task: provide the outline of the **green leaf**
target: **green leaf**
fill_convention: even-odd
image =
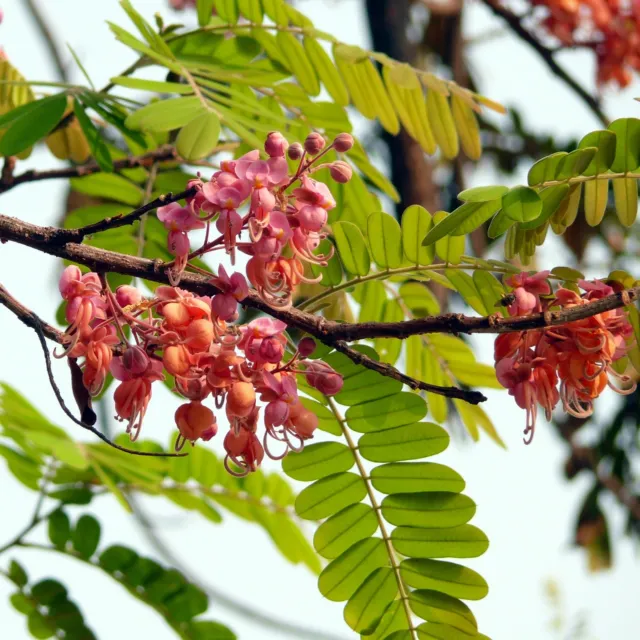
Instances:
[[[590,226],[596,226],[600,224],[605,214],[608,201],[609,189],[609,180],[597,179],[584,184],[584,207],[585,219]]]
[[[180,130],[176,140],[176,147],[179,153],[185,160],[190,161],[199,160],[205,157],[209,156],[218,143],[220,132],[220,121],[216,113],[210,111],[201,114],[197,116]]]
[[[465,203],[444,218],[430,230],[423,242],[424,245],[432,244],[444,237],[451,235],[459,236],[479,226],[486,220],[490,218],[500,206],[500,201],[493,201],[489,203],[474,202]]]
[[[346,445],[335,442],[322,442],[308,445],[299,453],[292,452],[287,455],[282,462],[283,471],[293,478],[300,481],[307,481],[316,480],[332,474],[349,470],[355,462],[352,452]]]
[[[24,587],[28,582],[28,577],[26,572],[22,566],[16,561],[12,559],[10,563],[8,575],[11,580],[20,588]]]
[[[187,627],[188,631],[188,637],[192,640],[237,640],[237,636],[227,627],[217,622],[199,620],[189,622]]]
[[[594,147],[587,147],[581,148],[569,153],[563,157],[557,168],[555,178],[558,180],[564,180],[581,175],[594,159],[598,150]]]
[[[370,258],[368,250],[362,234],[356,225],[350,222],[343,221],[333,224],[332,231],[340,258],[346,270],[352,274],[362,276],[367,275],[370,268]]]
[[[465,202],[488,202],[499,199],[509,191],[509,188],[504,186],[481,186],[483,187],[478,187],[467,189],[458,194],[458,199]]]
[[[528,184],[531,186],[539,185],[547,181],[554,180],[559,164],[567,154],[567,152],[556,152],[536,162],[529,171],[528,176]]]
[[[361,477],[353,473],[337,473],[321,479],[304,489],[298,496],[295,502],[295,507],[297,514],[306,519],[315,520],[327,517],[349,505],[358,502],[363,499],[366,494],[365,484]]]
[[[67,591],[65,587],[58,581],[51,579],[45,579],[40,581],[31,587],[31,596],[40,604],[44,606],[49,606],[55,601],[66,597]]]
[[[323,596],[332,601],[346,601],[355,593],[359,586],[375,569],[387,565],[389,561],[385,544],[382,539],[372,537],[357,542],[327,565],[320,575],[318,581],[318,587]]]
[[[456,130],[452,113],[447,98],[437,91],[430,88],[427,92],[427,111],[430,124],[437,143],[446,159],[452,159],[456,157],[459,151],[458,136]]]
[[[109,172],[113,171],[113,162],[108,148],[97,129],[86,114],[82,105],[77,98],[74,101],[74,112],[91,148],[91,152],[99,166],[104,171]]]
[[[469,608],[465,604],[453,597],[432,590],[418,590],[412,592],[410,596],[410,605],[415,614],[430,622],[447,624],[467,634],[476,635],[477,631],[477,624],[475,618]]]
[[[571,187],[567,184],[561,184],[542,189],[538,194],[542,201],[542,210],[539,216],[530,222],[519,223],[519,228],[523,230],[528,230],[537,228],[544,224],[558,209],[569,192]]]
[[[214,3],[217,15],[226,23],[231,24],[235,24],[238,20],[239,14],[237,0],[214,0]]]
[[[611,166],[611,171],[618,172],[635,171],[640,165],[640,120],[633,118],[622,118],[616,120],[609,125],[608,130],[612,131],[616,136],[616,147],[615,156]]]
[[[400,201],[400,197],[392,181],[388,178],[369,161],[366,155],[357,153],[357,147],[353,147],[355,148],[349,153],[348,158],[372,184],[396,203]],[[342,126],[342,130],[347,131],[351,131],[350,123],[348,128]]]
[[[28,615],[27,622],[29,633],[35,638],[42,640],[52,637],[55,633],[56,629],[54,625],[38,611],[34,611]]]
[[[312,37],[304,36],[303,43],[305,52],[323,84],[335,103],[341,106],[347,106],[349,102],[349,95],[340,75],[333,62],[320,43]]]
[[[433,262],[435,247],[431,246],[424,246],[423,241],[433,225],[432,215],[423,207],[419,205],[411,205],[404,210],[401,220],[402,244],[404,253],[408,261],[417,265],[428,265]]]
[[[467,496],[458,493],[438,492],[427,492],[423,493],[403,493],[387,496],[382,502],[381,507],[384,518],[393,525],[400,525],[430,528],[440,528],[455,527],[468,522],[474,516],[476,509],[475,503]]]
[[[308,95],[313,96],[317,96],[320,91],[320,85],[315,70],[308,57],[303,46],[297,38],[292,33],[285,31],[279,31],[276,35],[276,40],[294,75]]]
[[[89,463],[81,446],[71,440],[65,435],[62,436],[43,431],[34,430],[29,432],[28,437],[32,442],[42,450],[49,451],[62,462],[76,469],[82,470],[87,468]]]
[[[26,596],[22,593],[18,591],[12,594],[9,599],[12,606],[20,613],[27,615],[36,609],[36,605]]]
[[[451,93],[451,108],[454,121],[464,153],[470,160],[477,160],[481,157],[482,149],[480,131],[477,118],[474,111],[466,100],[456,93]]]
[[[405,630],[403,633],[407,633],[407,616],[401,599],[396,599],[388,606],[382,618],[373,633],[362,637],[367,640],[389,640],[395,637],[394,631]]]
[[[586,169],[581,172],[583,175],[592,176],[606,172],[611,166],[615,158],[616,142],[616,135],[612,131],[604,130],[600,130],[591,132],[582,138],[578,146],[579,149],[590,147],[594,147],[598,150]]]
[[[370,506],[362,503],[358,503],[349,506],[330,517],[322,524],[317,529],[313,539],[314,547],[319,554],[328,559],[336,558],[357,542],[372,535],[378,529],[378,521],[375,513]]]
[[[288,27],[289,20],[284,0],[262,0],[262,4],[265,14],[274,21],[274,23],[280,26]]]
[[[426,403],[423,398],[413,393],[403,392],[387,398],[350,407],[346,412],[345,416],[349,426],[352,430],[362,433],[366,433],[414,423],[422,419],[427,413]]]
[[[408,527],[399,527],[394,530],[391,535],[394,546],[398,552],[406,556],[418,558],[470,558],[480,556],[487,550],[489,543],[486,535],[479,529],[472,525],[467,524],[449,529],[424,529]]]
[[[371,370],[359,368],[359,373],[346,379],[340,393],[336,395],[336,400],[341,404],[348,406],[352,406],[395,395],[399,392],[402,387],[402,383]]]
[[[56,548],[63,549],[71,536],[71,530],[69,518],[63,510],[58,509],[49,516],[48,523],[48,535],[51,542]]]
[[[90,558],[95,552],[99,543],[101,531],[100,524],[93,516],[85,514],[80,517],[77,522],[72,535],[72,543],[74,550],[84,558]]]
[[[0,155],[5,156],[17,155],[50,133],[60,121],[67,106],[66,94],[60,93],[29,104],[30,108],[22,112],[18,117],[14,118],[0,140]]]
[[[455,269],[445,269],[445,275],[466,303],[474,309],[480,315],[484,316],[495,311],[486,309],[482,298],[476,287],[474,281],[470,275],[465,272]]]
[[[412,463],[400,463],[387,464],[374,467],[370,474],[372,484],[377,491],[387,494],[414,492],[416,493],[430,491],[438,492],[443,491],[460,493],[464,488],[465,483],[462,477],[452,469],[444,465],[430,462]]]
[[[416,589],[426,589],[438,591],[457,598],[472,600],[478,600],[484,598],[488,592],[488,585],[482,576],[470,569],[455,563],[425,559],[408,559],[401,562],[400,569],[403,580],[410,586]]]
[[[317,427],[321,430],[334,435],[341,436],[342,434],[342,430],[332,411],[315,401],[307,398],[301,397],[300,400],[304,407],[314,413],[318,418],[319,423]]]
[[[367,577],[350,599],[345,607],[344,614],[345,621],[355,631],[361,633],[367,633],[374,630],[382,618],[389,603],[394,600],[398,592],[398,584],[393,569],[389,567],[380,567]]]
[[[517,222],[528,222],[538,218],[542,210],[542,202],[537,192],[529,187],[515,187],[502,197],[502,202],[503,210],[506,215]]]
[[[459,263],[464,252],[465,240],[464,236],[454,236],[456,237],[447,236],[435,241],[436,252],[441,259],[449,263],[455,264]],[[439,211],[434,214],[433,220],[436,225],[442,222],[449,214],[443,211]]]
[[[633,178],[624,178],[620,179],[616,179],[612,181],[616,214],[621,223],[626,227],[630,227],[636,219],[638,210],[638,186],[637,179]]]
[[[472,277],[475,286],[481,297],[486,311],[486,315],[490,315],[497,310],[496,303],[504,296],[505,290],[503,286],[500,282],[491,272],[482,270],[475,270]]]
[[[503,210],[499,210],[492,220],[487,231],[488,238],[496,238],[502,235],[511,227],[515,224],[515,220],[511,219]]]
[[[133,550],[121,545],[112,545],[102,552],[99,558],[99,563],[102,568],[109,573],[113,573],[117,571],[125,571],[134,565],[138,559],[138,554]]]
[[[206,110],[197,96],[186,97],[175,98],[153,102],[143,107],[127,117],[125,124],[133,130],[141,130],[155,132],[165,132],[179,128],[187,124]]]
[[[193,89],[190,85],[176,82],[164,82],[137,78],[133,78],[126,76],[117,76],[110,79],[111,83],[128,88],[158,93],[168,93],[189,94],[193,93]]]
[[[497,380],[494,366],[486,365],[481,363],[460,361],[453,359],[449,361],[449,367],[456,378],[465,385],[485,387],[499,389],[503,388]]]
[[[137,206],[141,204],[144,195],[142,190],[135,184],[129,180],[119,175],[98,173],[93,175],[71,179],[70,183],[74,191],[85,194],[102,198],[106,198],[132,206]]]
[[[440,307],[438,302],[434,295],[427,287],[424,283],[414,282],[407,282],[402,284],[399,290],[399,296],[415,317],[422,317],[430,315],[437,315],[440,311]]]
[[[449,436],[445,430],[433,423],[426,422],[413,424],[365,434],[359,439],[359,449],[362,456],[368,460],[375,462],[391,462],[424,458],[442,452],[449,445]]]

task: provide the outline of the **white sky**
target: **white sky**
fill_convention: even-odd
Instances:
[[[566,448],[541,420],[533,445],[525,448],[520,437],[525,418],[507,395],[491,391],[487,408],[509,449],[505,453],[485,438],[478,444],[458,441],[436,459],[457,469],[467,481],[467,492],[479,505],[473,523],[484,529],[492,543],[484,557],[467,563],[487,578],[491,590],[486,600],[471,604],[482,631],[496,640],[535,640],[552,637],[547,623],[552,614],[543,595],[544,581],[550,577],[559,580],[568,616],[587,610],[590,636],[602,640],[630,638],[640,623],[637,596],[640,581],[632,544],[622,537],[623,523],[619,509],[610,509],[615,566],[610,572],[589,575],[583,553],[571,547],[571,528],[587,485],[583,477],[568,485],[560,476]],[[262,531],[228,516],[224,526],[216,526],[157,501],[147,501],[146,510],[157,519],[161,536],[203,579],[237,599],[268,613],[348,638],[352,637],[342,619],[342,605],[324,600],[317,590],[313,574],[282,559]],[[472,64],[483,92],[494,99],[522,108],[527,125],[566,136],[580,136],[599,125],[582,104],[545,70],[526,46],[505,36],[472,49]],[[159,616],[133,599],[109,578],[71,559],[35,551],[15,553],[34,578],[50,576],[61,578],[100,638],[138,639],[141,634],[161,640],[175,637]],[[61,0],[42,2],[56,34],[74,47],[98,87],[133,61],[131,53],[111,37],[105,19],[130,27],[116,0]],[[67,424],[47,384],[41,353],[34,334],[0,308],[0,377],[24,393],[57,424]],[[51,321],[58,302],[53,272],[59,267],[55,260],[14,244],[0,245],[0,281],[26,304]],[[54,79],[53,67],[20,1],[4,0],[0,41],[11,61],[30,79]],[[306,0],[301,6],[320,28],[349,43],[367,45],[361,0]],[[2,197],[2,212],[40,224],[54,224],[64,192],[63,183],[41,182],[17,188]],[[0,498],[0,545],[28,521],[35,495],[19,486],[0,464],[2,487]],[[103,526],[103,543],[124,542],[151,556],[133,521],[109,498],[103,498],[94,506]],[[165,442],[172,426],[166,417],[175,411],[175,401],[167,392],[155,395],[143,435]],[[284,635],[261,628],[213,603],[207,616],[229,624],[242,640],[276,640]],[[0,617],[3,639],[27,638],[25,619],[8,605],[9,583],[0,582]],[[640,93],[638,83],[632,89],[607,97],[605,108],[611,117],[635,115],[639,106],[630,99]],[[467,34],[482,33],[499,24],[480,6],[471,4],[466,15]],[[583,53],[566,53],[561,61],[575,65],[574,74],[590,85],[594,74],[591,58]],[[162,0],[135,0],[134,5],[150,19],[157,10],[168,13]],[[60,166],[47,152],[39,151],[19,168]],[[488,363],[491,353],[491,337],[478,339],[479,357]],[[64,393],[70,394],[65,365],[57,364]],[[489,170],[477,173],[473,183],[485,183],[494,179]],[[72,79],[83,82],[75,69]],[[554,243],[544,255],[553,256]],[[545,268],[555,264],[540,261]]]

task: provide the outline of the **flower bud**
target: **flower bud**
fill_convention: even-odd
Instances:
[[[312,354],[315,350],[316,346],[316,342],[312,338],[308,337],[303,337],[298,344],[298,350],[301,357],[305,358]]]
[[[70,265],[63,270],[59,282],[59,290],[62,296],[66,300],[70,300],[75,295],[76,287],[82,276],[80,269],[74,265]]]
[[[212,322],[207,319],[197,319],[190,323],[187,330],[187,343],[192,349],[201,350],[205,350],[211,345],[214,335]]]
[[[296,415],[291,417],[291,421],[298,436],[303,439],[307,439],[312,438],[314,432],[318,426],[318,417],[313,412],[304,408],[297,412]]]
[[[122,285],[116,289],[116,300],[121,307],[126,307],[138,304],[142,299],[142,295],[135,287],[128,285]]]
[[[328,217],[327,211],[323,208],[319,206],[309,205],[305,205],[298,212],[297,217],[301,227],[308,231],[319,231],[326,224]]]
[[[333,180],[339,183],[347,183],[351,179],[352,175],[352,170],[351,166],[347,163],[343,161],[335,161],[329,165],[330,174]]]
[[[330,366],[323,362],[309,362],[307,366],[305,374],[306,379],[309,385],[315,388],[324,394],[329,396],[337,394],[342,389],[343,383],[343,377],[330,367]]]
[[[193,442],[200,438],[204,432],[208,432],[207,435],[213,430],[214,434],[217,430],[216,420],[212,411],[207,407],[196,401],[179,406],[175,414],[176,423],[181,435],[187,440]]]
[[[287,153],[289,158],[293,160],[301,159],[304,153],[304,150],[301,144],[296,142],[289,146]]]
[[[186,325],[190,320],[190,315],[185,305],[180,302],[173,302],[164,305],[160,312],[168,324],[174,327],[178,327]]]
[[[125,369],[130,373],[134,375],[139,375],[145,372],[149,366],[150,360],[148,356],[143,349],[137,346],[130,346],[125,351],[122,357],[122,363]]]
[[[274,337],[267,337],[261,341],[259,349],[259,356],[261,360],[274,364],[280,363],[284,354],[284,346],[281,341]]]
[[[325,139],[320,133],[316,132],[311,132],[307,137],[304,142],[304,147],[305,151],[311,155],[316,155],[325,147],[326,143]]]
[[[343,153],[349,151],[353,147],[354,141],[353,137],[347,133],[341,133],[333,140],[333,146],[336,151]]]
[[[267,154],[271,157],[280,157],[284,155],[289,145],[286,139],[280,132],[275,131],[268,134],[264,147]]]
[[[181,376],[187,373],[190,367],[189,355],[187,349],[182,345],[172,345],[165,348],[163,356],[163,362],[164,366],[169,373],[175,376]]]
[[[254,408],[256,396],[254,388],[250,382],[235,382],[229,389],[226,399],[228,413],[234,416],[241,417],[245,417],[249,415]]]

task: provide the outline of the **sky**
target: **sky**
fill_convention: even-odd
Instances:
[[[455,468],[467,480],[466,492],[479,506],[473,522],[488,534],[491,544],[485,556],[464,562],[485,576],[491,588],[487,599],[471,604],[481,630],[495,640],[536,640],[553,637],[548,627],[552,612],[543,594],[546,580],[557,580],[569,619],[585,611],[590,639],[628,638],[640,624],[640,611],[636,605],[640,578],[634,547],[623,535],[623,517],[610,498],[603,502],[610,516],[614,553],[614,569],[594,575],[587,572],[585,554],[571,545],[573,523],[589,482],[580,476],[569,485],[561,475],[567,448],[541,419],[532,446],[522,445],[523,414],[506,394],[489,390],[486,407],[508,448],[504,451],[485,438],[478,443],[455,437],[449,449],[434,460]],[[342,604],[328,602],[317,592],[316,579],[305,567],[291,565],[277,553],[264,532],[229,515],[220,527],[155,500],[146,500],[143,505],[156,522],[160,536],[201,579],[242,602],[278,617],[345,638],[352,637],[342,619]],[[524,113],[527,126],[573,138],[600,127],[591,114],[560,82],[550,76],[527,46],[505,34],[470,49],[471,64],[484,93],[503,104],[516,106]],[[163,640],[175,637],[163,620],[104,575],[71,559],[37,551],[24,550],[14,554],[34,577],[60,576],[100,639],[137,640],[141,634]],[[104,21],[109,20],[127,27],[127,19],[115,0],[58,0],[41,4],[56,36],[74,48],[98,87],[133,61],[131,51],[115,41]],[[0,377],[26,395],[47,417],[78,435],[64,417],[49,388],[39,347],[33,333],[0,307]],[[58,303],[55,275],[60,265],[50,257],[10,243],[0,246],[0,281],[23,302],[51,322]],[[55,70],[20,0],[3,0],[4,21],[0,28],[0,42],[8,56],[28,79],[55,80]],[[2,196],[0,211],[39,224],[54,224],[59,215],[65,184],[51,181],[23,185]],[[368,46],[362,0],[305,0],[300,7],[322,28],[345,42]],[[29,520],[35,496],[13,480],[0,460],[0,545]],[[109,497],[96,502],[95,511],[103,526],[103,544],[123,542],[153,557],[134,521]],[[212,601],[207,617],[229,624],[242,640],[275,640],[286,637],[280,632],[265,629]],[[176,400],[162,390],[154,396],[143,434],[166,443]],[[26,638],[25,618],[10,607],[8,582],[0,582],[0,616],[3,638]],[[639,83],[623,92],[606,94],[604,108],[612,118],[638,114]],[[465,35],[474,36],[492,31],[501,25],[479,4],[470,3],[465,14]],[[591,88],[594,64],[587,54],[570,52],[559,57]],[[468,186],[499,180],[510,184],[525,183],[526,169],[505,181],[482,162]],[[19,169],[56,167],[62,165],[45,150],[37,150]],[[134,5],[149,19],[157,10],[168,16],[163,0],[134,0]],[[489,362],[493,348],[490,335],[475,340],[479,360]],[[553,267],[559,244],[550,241],[540,256],[540,267]],[[64,363],[56,363],[63,394],[70,395]],[[603,416],[612,404],[604,399],[599,409]],[[82,82],[80,74],[73,68],[72,80]]]

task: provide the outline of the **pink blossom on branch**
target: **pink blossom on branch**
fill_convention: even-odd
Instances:
[[[311,134],[300,149],[300,163],[295,173],[290,175],[285,153],[293,148],[279,132],[271,132],[265,144],[266,161],[256,149],[233,161],[225,161],[209,181],[189,181],[195,192],[182,207],[178,202],[159,208],[156,215],[166,229],[168,248],[174,256],[172,281],[176,286],[184,269],[195,268],[191,258],[223,249],[233,259],[237,248],[250,255],[245,275],[219,266],[211,281],[220,291],[210,299],[169,285],[157,287],[153,296],[146,299],[135,287],[125,284],[112,293],[105,278],[70,265],[62,274],[59,283],[69,323],[65,355],[80,359],[84,385],[92,396],[100,392],[109,371],[118,382],[114,397],[117,420],[125,421],[131,438],[137,439],[151,398],[153,384],[173,375],[175,391],[186,400],[175,412],[176,448],[213,438],[218,431],[216,412],[224,408],[231,429],[224,437],[225,465],[231,474],[244,475],[258,468],[265,454],[280,460],[289,450],[299,451],[318,427],[318,418],[300,402],[296,378],[303,374],[309,384],[329,396],[340,392],[343,378],[324,362],[307,360],[316,344],[307,337],[287,356],[286,324],[270,317],[260,317],[243,326],[233,324],[238,316],[238,305],[249,295],[249,282],[270,307],[289,307],[297,284],[314,280],[305,276],[304,262],[325,265],[330,257],[316,252],[326,233],[327,212],[336,206],[329,187],[309,177],[316,161],[332,148],[348,149],[353,139],[345,133],[328,145],[319,134]],[[204,245],[192,253],[189,232],[205,229]],[[351,176],[343,166],[337,180],[343,182]],[[221,235],[211,237],[214,226]]]

